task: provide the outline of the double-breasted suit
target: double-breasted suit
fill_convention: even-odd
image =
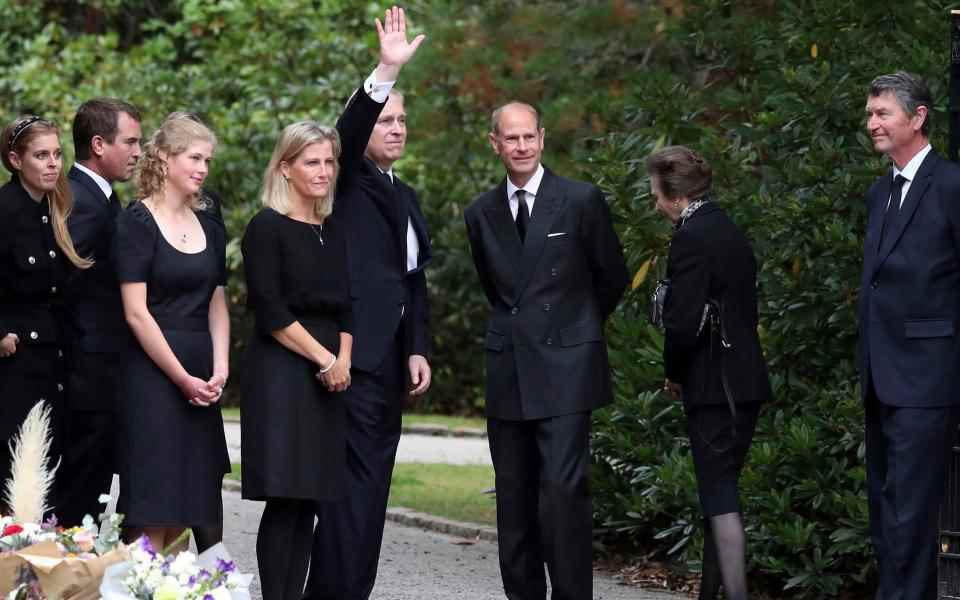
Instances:
[[[347,492],[344,501],[320,504],[312,558],[305,599],[368,598],[375,583],[390,483],[401,430],[401,412],[406,395],[407,363],[410,355],[430,355],[429,313],[425,269],[432,255],[426,222],[413,189],[394,175],[384,173],[367,157],[349,164],[341,164],[332,221],[347,237],[348,268],[354,320],[351,386],[338,395],[347,408]],[[370,126],[361,134],[354,130],[365,121],[347,118],[351,111],[348,107],[337,124],[345,156],[362,155],[370,137]],[[372,116],[373,122],[384,106],[359,89],[348,105]],[[413,265],[408,252],[409,235],[415,237],[418,250]]]
[[[68,180],[75,204],[68,219],[68,226],[78,255],[95,260],[89,269],[74,271],[68,287],[68,308],[72,347],[69,379],[67,439],[64,452],[64,468],[60,479],[61,491],[57,517],[63,525],[79,525],[86,513],[96,517],[103,508],[98,501],[99,496],[109,491],[113,473],[118,470],[115,463],[117,423],[116,419],[119,364],[129,336],[123,313],[120,291],[112,263],[111,250],[120,204],[115,194],[108,195],[89,174],[74,165],[68,173]]]
[[[860,351],[860,380],[866,414],[867,476],[871,533],[878,561],[881,598],[932,598],[936,596],[937,519],[950,447],[956,438],[957,406],[960,402],[960,337],[957,330],[960,314],[960,167],[941,159],[935,152],[922,150],[902,171],[910,185],[902,199],[891,197],[895,174],[888,172],[874,183],[865,197],[869,218],[864,247],[864,262],[859,305]]]
[[[544,563],[548,566],[555,598],[590,598],[592,586],[591,547],[592,513],[589,489],[589,411],[611,402],[612,396],[604,324],[624,293],[628,278],[621,246],[613,228],[609,209],[598,187],[555,175],[545,168],[535,196],[525,237],[521,242],[510,206],[506,181],[479,197],[463,212],[476,271],[491,308],[484,344],[486,359],[486,411],[490,444],[496,475],[498,526],[501,571],[507,596],[512,599],[545,598]]]

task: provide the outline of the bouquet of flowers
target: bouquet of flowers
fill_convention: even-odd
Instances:
[[[142,537],[130,547],[130,561],[115,565],[108,568],[99,591],[105,600],[250,600],[248,589],[252,576],[239,573],[223,545],[219,543],[206,551],[198,557],[187,551],[165,556],[155,551],[148,538]]]

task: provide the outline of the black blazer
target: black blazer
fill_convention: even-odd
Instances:
[[[480,196],[463,212],[476,271],[492,309],[486,333],[486,416],[511,420],[536,419],[588,411],[612,401],[607,349],[603,331],[604,321],[615,308],[626,288],[628,277],[621,245],[613,228],[609,208],[597,186],[560,177],[545,169],[528,227],[525,243],[521,244],[508,204],[506,181]]]
[[[767,370],[758,336],[757,265],[752,248],[745,236],[716,203],[709,202],[693,213],[676,231],[671,242],[667,266],[667,277],[670,281],[670,290],[665,300],[663,318],[665,328],[664,361],[666,378],[683,385],[683,399],[686,406],[694,406],[729,403],[723,385],[721,368],[725,371],[732,401],[740,404],[768,401],[772,395]],[[722,307],[721,317],[726,338],[733,348],[722,349],[718,336],[712,335],[709,323],[699,330],[707,299],[716,300]]]
[[[342,160],[337,185],[333,218],[346,232],[348,243],[348,258],[354,319],[352,366],[363,371],[374,371],[380,366],[393,339],[400,332],[405,357],[414,354],[430,356],[429,310],[424,269],[429,262],[432,254],[426,221],[419,206],[416,193],[394,175],[394,184],[366,157],[359,160]],[[361,89],[355,93],[337,124],[343,146],[341,156],[362,156],[377,118],[384,105],[374,101]],[[406,236],[408,216],[419,241],[419,259],[417,269],[408,273]]]
[[[85,270],[75,270],[69,282],[67,307],[72,328],[74,346],[82,352],[118,352],[125,348],[128,332],[124,317],[119,286],[114,272],[111,251],[117,216],[122,209],[115,193],[112,199],[107,198],[91,177],[73,166],[67,175],[75,205],[68,219],[68,227],[78,255],[94,259],[94,266]]]
[[[902,407],[940,407],[960,404],[960,341],[957,326],[960,315],[960,167],[943,159],[931,151],[924,160],[911,184],[891,230],[885,233],[881,245],[880,234],[892,185],[892,173],[887,173],[872,185],[866,196],[869,218],[864,247],[864,262],[859,305],[861,391],[865,398],[870,373],[880,402]]]

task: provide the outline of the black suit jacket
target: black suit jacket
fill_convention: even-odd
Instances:
[[[667,267],[670,289],[664,304],[663,319],[665,328],[664,361],[666,378],[683,385],[683,399],[687,406],[729,403],[721,379],[724,370],[733,403],[765,402],[771,397],[770,383],[757,331],[758,317],[756,276],[757,265],[753,251],[746,237],[717,204],[710,202],[698,209],[677,229],[671,242]],[[726,339],[732,348],[722,349],[719,337],[711,332],[709,323],[700,328],[707,299],[715,300],[722,308],[721,318]]]
[[[464,212],[475,268],[492,309],[486,335],[486,416],[511,420],[537,419],[591,410],[611,402],[612,395],[606,344],[603,331],[604,321],[615,308],[626,288],[628,277],[620,242],[612,226],[609,208],[598,188],[592,185],[563,178],[545,169],[528,227],[525,243],[521,244],[508,203],[505,179],[500,185],[477,198]]]
[[[414,191],[395,176],[393,183],[366,157],[359,160],[341,160],[342,169],[338,179],[333,219],[348,232],[348,257],[354,318],[352,366],[362,371],[374,371],[380,366],[392,341],[400,331],[404,354],[430,355],[429,308],[424,270],[432,255],[427,225]],[[362,156],[377,118],[384,105],[373,101],[362,89],[354,95],[337,124],[343,146],[342,157]],[[408,216],[419,242],[419,259],[416,270],[407,272],[407,245],[406,236]]]
[[[68,286],[68,309],[73,331],[73,344],[77,350],[84,352],[118,352],[125,347],[128,331],[123,312],[120,290],[113,270],[111,252],[116,218],[121,209],[115,194],[112,200],[107,198],[91,177],[73,166],[67,176],[75,204],[68,219],[68,227],[78,255],[94,259],[94,266],[85,270],[75,270]]]
[[[912,182],[891,230],[880,235],[893,180],[889,172],[875,182],[867,192],[868,226],[864,246],[864,260],[859,309],[860,339],[860,371],[862,394],[866,394],[870,375],[881,403],[902,407],[940,407],[960,404],[960,339],[957,328],[960,311],[960,167],[943,159],[931,151],[924,160]]]

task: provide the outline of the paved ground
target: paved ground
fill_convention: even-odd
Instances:
[[[488,440],[476,438],[465,438],[404,434],[401,438],[397,460],[399,462],[412,462],[458,464],[491,464]],[[231,462],[241,462],[240,453],[240,424],[235,422],[226,422],[225,429]]]
[[[463,540],[387,522],[378,578],[371,600],[421,600],[425,598],[436,600],[503,600],[496,546],[488,542],[471,543]],[[224,491],[225,543],[243,572],[256,573],[255,538],[263,503],[240,500],[239,493]],[[678,600],[681,596],[620,585],[610,577],[597,575],[594,584],[594,599],[599,600]],[[261,600],[259,582],[255,577],[251,591],[253,600]]]

